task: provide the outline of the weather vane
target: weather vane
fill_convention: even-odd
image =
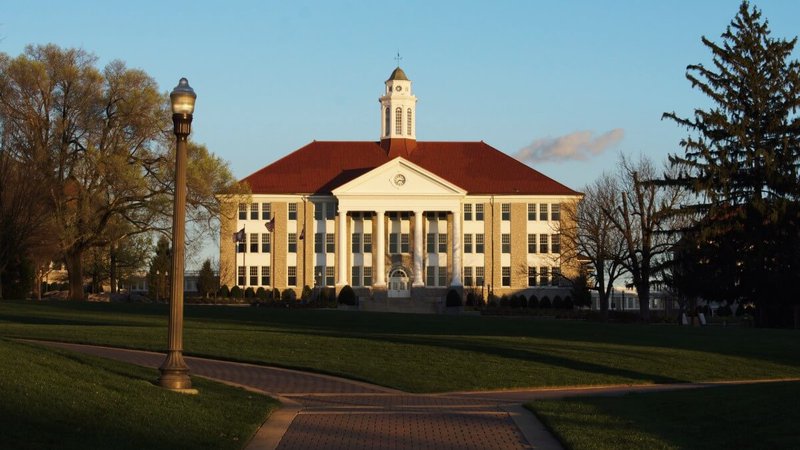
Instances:
[[[400,61],[402,60],[402,56],[401,58],[400,54],[398,50],[396,57],[394,58],[397,62],[397,67],[400,67]]]

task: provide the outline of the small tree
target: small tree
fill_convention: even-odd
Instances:
[[[582,271],[580,274],[571,280],[571,294],[573,305],[580,307],[587,307],[591,306],[591,294],[589,287],[588,278]]]
[[[290,288],[287,288],[282,292],[280,297],[283,302],[289,303],[293,303],[296,299],[296,294],[294,290]]]
[[[256,291],[256,296],[259,300],[263,301],[267,299],[267,292],[263,287],[259,287]]]
[[[230,297],[236,299],[240,299],[242,298],[244,294],[241,288],[238,285],[231,288],[230,293]]]
[[[277,288],[273,288],[271,297],[273,301],[277,302],[281,300],[281,291]]]
[[[528,307],[534,309],[539,308],[540,306],[539,301],[536,295],[532,294],[529,299],[528,302]]]
[[[539,304],[540,308],[544,309],[548,309],[552,307],[549,297],[545,296],[540,300]]]
[[[255,292],[253,288],[254,287],[247,287],[244,292],[244,297],[248,299],[251,299],[255,297]]]
[[[217,289],[218,281],[214,274],[210,259],[206,259],[203,263],[198,275],[197,287],[200,294],[204,297],[209,298]]]

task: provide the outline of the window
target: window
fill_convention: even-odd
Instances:
[[[390,109],[387,107],[385,110],[385,135],[389,137],[390,131]]]
[[[237,242],[237,252],[240,253],[245,253],[246,249],[246,234],[245,237],[242,241]]]
[[[244,286],[245,284],[245,267],[243,266],[239,266],[237,272],[237,285],[240,286]]]
[[[297,284],[297,267],[295,266],[288,266],[287,269],[287,284],[290,286],[296,286]]]
[[[402,110],[399,106],[395,110],[395,134],[397,135],[401,135],[402,133]]]
[[[412,134],[412,112],[411,108],[407,108],[407,134],[410,135]]]
[[[501,237],[501,252],[503,253],[510,254],[511,251],[510,234],[502,234]]]
[[[325,285],[327,286],[331,286],[335,285],[335,275],[334,277],[335,270],[334,266],[327,266],[325,269]]]
[[[297,220],[297,203],[289,203],[288,206],[288,220]]]
[[[259,204],[257,203],[251,203],[250,206],[250,219],[253,220],[258,220],[259,216]]]
[[[536,234],[528,234],[528,253],[531,254],[535,254],[536,252],[536,248],[537,244],[536,239]]]
[[[548,253],[548,244],[549,236],[546,234],[540,234],[540,249],[539,253],[545,254]]]
[[[326,220],[332,220],[335,218],[336,208],[336,204],[334,203],[325,203],[325,216]]]
[[[447,253],[447,234],[445,233],[440,233],[438,236],[438,252],[441,253]]]
[[[241,220],[246,220],[247,216],[246,209],[246,203],[239,203],[238,212],[238,219]]]
[[[314,219],[317,220],[323,220],[324,214],[324,203],[316,203],[318,204],[314,204]]]
[[[400,246],[401,253],[409,253],[409,234],[407,233],[402,233],[400,237],[401,237],[401,241]]]
[[[484,205],[482,204],[476,204],[475,207],[475,219],[476,221],[480,221],[484,220]]]
[[[528,286],[531,287],[536,286],[537,282],[537,272],[535,267],[528,267]]]
[[[426,285],[429,286],[435,286],[436,274],[436,268],[433,266],[429,266],[425,268],[426,274]]]
[[[296,233],[289,233],[288,236],[288,252],[291,253],[296,253],[297,251],[297,237]]]
[[[528,217],[528,221],[535,221],[536,219],[536,204],[534,203],[529,203],[527,206]]]
[[[363,236],[359,233],[352,233],[351,242],[352,240],[352,253],[361,253],[361,236]]]
[[[551,204],[551,220],[554,221],[560,221],[560,204],[556,203],[557,204]]]
[[[477,253],[484,253],[484,235],[483,233],[479,233],[475,235],[476,240],[475,251]]]
[[[479,286],[483,286],[484,284],[484,280],[485,268],[483,267],[476,267],[476,285]]]
[[[322,286],[323,280],[324,282],[323,276],[324,266],[315,266],[313,275],[314,279],[315,286]]]
[[[548,205],[543,203],[541,204],[540,205],[540,210],[539,219],[542,221],[546,221],[548,217]]]
[[[472,219],[472,204],[464,204],[464,220],[467,221],[471,221]]]
[[[472,235],[470,234],[465,234],[464,237],[464,253],[472,253]]]
[[[439,266],[438,269],[438,286],[447,286],[447,270],[445,266]]]
[[[364,267],[363,269],[364,273],[363,284],[365,286],[370,286],[373,284],[372,281],[372,267]]]
[[[509,287],[511,284],[511,271],[509,266],[505,266],[501,268],[502,272],[502,278],[501,282],[502,286]]]
[[[558,267],[552,267],[551,270],[551,281],[553,286],[557,286],[559,285],[560,277],[560,268]]]
[[[250,235],[250,252],[253,253],[258,253],[259,248],[258,241],[259,236],[257,233],[253,233],[251,234]]]
[[[333,233],[328,233],[325,235],[326,241],[326,253],[335,253],[335,237]],[[342,251],[346,251],[343,248]]]
[[[261,249],[262,253],[270,253],[271,249],[271,241],[270,234],[268,233],[264,233],[262,234],[261,235]]]
[[[364,236],[364,244],[363,249],[364,253],[372,253],[372,234],[370,233],[365,233]]]
[[[551,235],[551,252],[554,253],[560,253],[560,234],[555,234]]]
[[[358,266],[352,266],[351,271],[351,285],[354,286],[361,286],[361,276],[360,269],[362,269]]]
[[[434,233],[427,233],[426,248],[427,253],[435,253],[436,251],[435,246],[436,248],[436,234]]]
[[[262,203],[261,207],[262,219],[263,220],[270,220],[271,216],[271,204],[269,203]]]
[[[271,281],[270,266],[262,266],[261,269],[261,285],[266,286],[267,286],[271,285]]]
[[[545,286],[549,284],[549,271],[548,267],[541,267],[539,271],[539,279],[540,285]]]
[[[397,233],[390,233],[389,238],[389,250],[390,254],[395,254],[399,253],[399,234]]]
[[[324,233],[315,233],[314,242],[314,249],[315,253],[319,254],[323,253],[323,247]]]
[[[504,204],[501,204],[501,220],[504,221],[509,221],[510,219],[510,204],[506,203],[502,203]]]
[[[258,267],[256,266],[251,266],[249,269],[249,285],[253,286],[258,285]]]
[[[467,286],[474,286],[473,273],[472,267],[464,267],[464,285]]]

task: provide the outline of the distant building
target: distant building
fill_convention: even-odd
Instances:
[[[253,192],[248,199],[220,197],[224,205],[220,248],[221,284],[240,287],[291,288],[299,293],[303,286],[340,288],[351,284],[365,307],[369,304],[423,306],[437,303],[451,287],[498,295],[520,292],[569,296],[563,277],[576,273],[575,264],[561,259],[566,245],[559,231],[564,218],[561,206],[580,198],[580,194],[483,142],[433,142],[416,140],[416,98],[405,72],[398,67],[391,73],[380,101],[380,141],[314,141],[244,178]],[[239,243],[231,237],[241,231]]]

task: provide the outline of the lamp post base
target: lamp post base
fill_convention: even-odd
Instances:
[[[176,391],[197,391],[193,389],[188,367],[183,359],[181,352],[175,351],[170,351],[160,369],[161,375],[158,380],[159,386],[168,389]]]

